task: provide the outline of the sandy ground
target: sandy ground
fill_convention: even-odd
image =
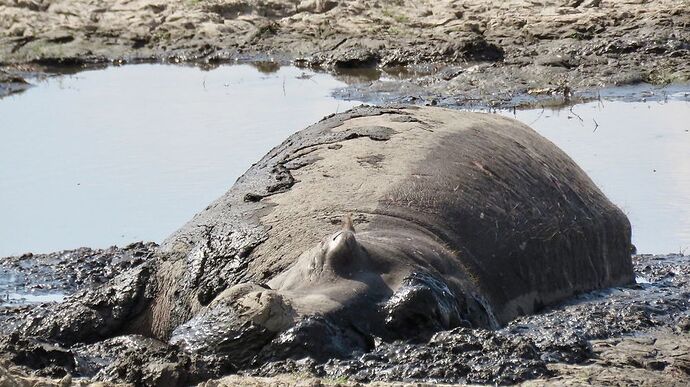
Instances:
[[[690,75],[690,0],[646,0],[600,1],[596,0],[490,1],[477,0],[453,1],[396,0],[392,1],[187,0],[178,2],[153,0],[0,0],[0,60],[9,72],[37,68],[33,65],[79,65],[96,62],[120,63],[140,60],[197,61],[206,65],[235,60],[268,60],[337,70],[374,67],[384,70],[388,80],[365,83],[352,91],[366,96],[383,91],[395,91],[399,99],[452,97],[455,104],[466,104],[479,100],[492,105],[514,105],[524,103],[518,97],[549,96],[568,99],[579,91],[596,89],[603,86],[647,82],[658,84],[688,81]]]

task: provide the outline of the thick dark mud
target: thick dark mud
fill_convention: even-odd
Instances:
[[[0,307],[9,307],[16,305],[39,303],[43,301],[50,301],[51,297],[60,300],[80,290],[92,288],[105,283],[124,271],[141,264],[149,258],[157,246],[155,243],[144,243],[138,242],[122,248],[113,247],[106,249],[97,249],[83,248],[47,254],[27,254],[19,256],[0,258]]]
[[[690,322],[690,258],[680,255],[653,256],[646,255],[633,258],[637,283],[631,286],[608,289],[583,294],[563,304],[548,308],[535,315],[518,318],[499,330],[470,329],[461,327],[436,334],[426,342],[377,342],[373,350],[343,359],[334,359],[323,362],[299,358],[277,361],[256,358],[250,366],[234,370],[244,375],[275,376],[287,373],[354,382],[391,381],[449,383],[511,384],[531,380],[578,381],[583,374],[596,382],[597,377],[632,369],[628,383],[660,380],[671,371],[678,382],[690,381],[690,353],[659,349],[654,344],[675,343],[675,348],[686,348],[689,340]],[[232,365],[220,359],[185,354],[173,346],[158,340],[124,333],[119,336],[98,343],[67,346],[13,335],[2,337],[0,347],[5,358],[15,364],[14,373],[57,378],[70,374],[76,378],[159,386],[200,382],[233,371]],[[56,266],[55,278],[86,277],[95,270],[102,272],[117,272],[120,259],[130,257],[128,265],[143,265],[149,247],[139,244],[120,251],[95,252],[82,249],[61,254],[73,258],[70,265]],[[34,256],[16,269],[24,275],[43,272],[45,263],[57,259],[54,255]],[[25,306],[4,305],[0,317],[3,327],[11,326],[15,315],[21,313]],[[81,297],[69,281],[59,280],[54,286],[69,297]],[[87,264],[79,258],[105,257],[115,257],[110,264]],[[621,363],[614,360],[627,355],[628,361]],[[60,321],[59,325],[79,323]],[[95,262],[106,262],[110,259],[102,258]],[[617,358],[607,358],[614,351]],[[607,361],[610,367],[601,367]]]

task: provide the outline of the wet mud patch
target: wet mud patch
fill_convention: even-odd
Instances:
[[[121,248],[113,247],[106,249],[97,249],[83,248],[47,254],[27,254],[20,256],[0,258],[0,308],[29,304],[37,304],[49,302],[61,302],[66,297],[80,290],[92,288],[107,282],[122,272],[142,264],[152,257],[157,246],[155,243],[144,243],[138,242]]]
[[[9,72],[0,68],[0,98],[4,97],[8,95],[21,92],[31,87],[30,83],[20,75]]]
[[[604,87],[598,83],[575,85],[565,82],[556,81],[537,87],[520,87],[506,88],[500,79],[504,77],[519,77],[514,74],[477,74],[485,67],[491,71],[499,71],[492,67],[479,64],[468,64],[457,67],[451,66],[441,66],[428,73],[399,74],[394,72],[381,72],[369,82],[351,82],[348,86],[334,90],[333,95],[344,100],[352,99],[375,104],[394,104],[398,103],[493,111],[518,109],[553,108],[557,109],[594,101],[664,102],[670,100],[686,101],[690,99],[688,80],[683,80],[676,83],[657,85],[646,79]],[[536,70],[532,76],[549,76]],[[523,85],[527,80],[517,81]]]

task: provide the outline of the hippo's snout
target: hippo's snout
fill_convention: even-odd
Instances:
[[[295,312],[278,292],[254,284],[246,283],[234,286],[220,294],[209,306],[200,312],[192,319],[176,328],[173,332],[170,342],[189,352],[226,355],[232,357],[228,360],[235,364],[243,364],[251,360],[261,348],[273,339],[277,333],[285,330],[294,325]]]

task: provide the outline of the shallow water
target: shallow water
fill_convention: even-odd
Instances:
[[[194,67],[154,65],[135,65],[84,72],[45,80],[26,92],[0,100],[0,256],[74,248],[81,246],[101,247],[141,240],[161,241],[214,199],[222,195],[247,168],[293,132],[314,123],[326,115],[350,108],[358,103],[333,99],[330,92],[346,84],[330,76],[290,67],[224,66],[206,72]],[[530,125],[565,150],[582,166],[605,193],[628,214],[633,225],[634,242],[641,253],[664,253],[690,250],[690,104],[683,95],[671,95],[666,102],[595,102],[557,111],[539,109],[504,113]],[[353,81],[352,75],[340,75],[339,79]]]
[[[58,288],[60,284],[55,281],[42,281],[46,278],[31,278],[37,282],[44,282],[45,287],[41,286],[32,286],[26,287],[25,284],[28,283],[26,274],[12,268],[0,267],[0,307],[8,305],[19,305],[34,304],[50,302],[61,302],[67,295]]]
[[[45,80],[26,92],[0,100],[0,257],[28,252],[45,252],[82,246],[104,247],[142,240],[160,241],[225,192],[248,167],[290,134],[319,120],[325,115],[348,109],[357,103],[336,100],[330,96],[331,90],[345,85],[329,76],[289,67],[260,69],[251,65],[224,66],[207,72],[193,67],[154,65],[133,65],[79,73]]]
[[[39,304],[53,302],[62,302],[66,297],[64,293],[58,292],[56,293],[41,294],[21,293],[8,293],[5,295],[6,299],[0,299],[0,305],[6,304],[13,305]]]

